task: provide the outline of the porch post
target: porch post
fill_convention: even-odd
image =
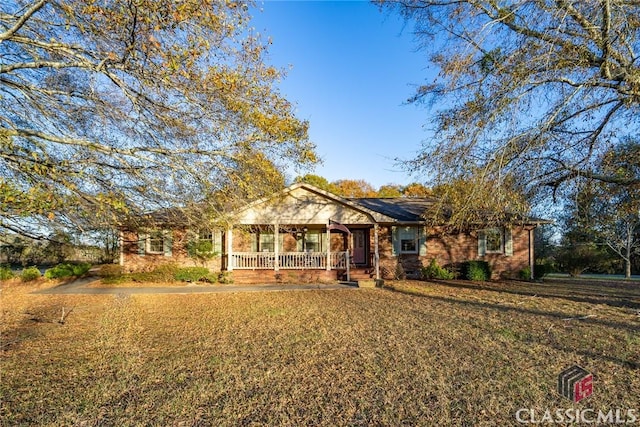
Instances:
[[[124,233],[121,228],[119,232],[119,238],[118,236],[119,244],[119,264],[120,266],[124,266]]]
[[[376,280],[380,280],[379,254],[379,228],[378,223],[374,224],[374,256],[375,272]]]
[[[275,255],[274,264],[274,271],[279,271],[279,254],[280,250],[279,245],[279,226],[278,222],[273,223],[274,229],[274,257]]]
[[[330,222],[328,219],[327,223],[326,240],[327,240],[326,261],[326,270],[329,271],[331,270],[331,241],[330,226]]]
[[[534,233],[535,228],[531,228],[533,229],[528,230],[529,244],[529,256],[530,280],[534,280],[535,276],[535,261],[534,244],[535,240]]]
[[[226,234],[227,252],[227,271],[233,271],[234,264],[233,259],[234,261],[233,254],[233,228],[231,225],[227,230]]]
[[[347,282],[350,282],[350,254],[348,249],[347,248],[346,255],[346,278]]]

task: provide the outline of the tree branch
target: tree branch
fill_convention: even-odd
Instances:
[[[31,17],[34,14],[46,4],[48,0],[39,0],[30,7],[17,21],[13,26],[3,33],[0,34],[0,43],[8,39],[14,35]]]

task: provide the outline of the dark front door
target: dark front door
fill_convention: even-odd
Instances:
[[[353,242],[353,263],[357,265],[367,265],[368,247],[368,230],[352,230]]]

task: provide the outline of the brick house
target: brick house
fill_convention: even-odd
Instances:
[[[422,216],[433,204],[433,198],[343,198],[307,184],[295,184],[272,196],[255,201],[232,215],[232,226],[212,230],[189,230],[167,224],[159,228],[139,231],[123,230],[120,262],[127,271],[151,269],[161,263],[196,264],[188,255],[187,246],[193,239],[210,241],[216,256],[205,264],[211,269],[231,271],[235,281],[244,282],[269,282],[299,280],[325,280],[392,279],[402,272],[408,277],[419,277],[421,269],[435,259],[441,267],[471,260],[485,260],[491,265],[494,277],[515,276],[523,269],[534,266],[533,231],[542,222],[531,220],[515,225],[477,229],[455,234],[448,234],[427,225]]]

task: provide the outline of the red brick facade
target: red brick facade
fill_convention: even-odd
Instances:
[[[433,258],[441,266],[452,266],[470,260],[485,260],[491,265],[494,278],[503,277],[515,277],[530,264],[530,236],[529,229],[518,227],[512,229],[513,254],[508,256],[503,253],[490,253],[480,256],[478,252],[478,237],[476,232],[453,234],[443,234],[433,230],[426,230],[426,250],[424,254],[394,254],[391,226],[380,226],[378,233],[378,249],[380,264],[380,274],[383,279],[394,279],[403,274],[410,278],[419,278],[423,267],[427,267]],[[158,254],[142,253],[137,232],[123,232],[123,263],[126,272],[141,271],[149,271],[160,265],[172,263],[185,266],[202,265],[188,256],[186,249],[186,234],[184,230],[172,230],[171,235],[172,244],[170,254]],[[234,270],[233,276],[243,282],[257,281],[262,282],[323,281],[336,280],[344,275],[344,271],[304,270],[271,271],[267,270]],[[251,234],[246,231],[234,230],[233,239],[233,252],[249,252],[253,250]],[[338,232],[332,232],[330,250],[334,252],[347,250],[348,245],[348,235]],[[291,233],[282,233],[282,252],[295,252],[297,243],[295,235]],[[374,275],[375,233],[372,226],[369,231],[369,258],[368,273]],[[226,257],[223,255],[212,258],[205,266],[214,271],[226,270]],[[222,247],[226,247],[225,240]]]
[[[135,272],[150,271],[164,264],[175,264],[183,266],[199,266],[203,265],[196,260],[188,256],[186,248],[187,240],[185,230],[165,230],[171,237],[171,254],[159,253],[149,253],[140,249],[139,233],[131,231],[122,231],[122,262],[125,272]],[[223,255],[215,257],[204,265],[212,271],[221,271],[223,262]]]
[[[456,264],[471,260],[480,260],[487,261],[491,267],[493,278],[506,277],[518,277],[520,271],[529,266],[530,260],[530,242],[529,230],[523,227],[516,227],[512,229],[513,254],[508,256],[503,253],[490,253],[480,256],[478,252],[478,237],[476,232],[453,234],[445,234],[433,229],[427,231],[426,248],[426,255],[420,255],[404,254],[394,255],[390,236],[392,227],[381,227],[379,232],[380,240],[380,262],[383,278],[392,280],[398,273],[398,263],[402,266],[401,270],[409,277],[419,277],[421,268],[429,265],[432,259],[436,259],[437,265],[455,268]]]
[[[314,281],[333,280],[344,277],[345,271],[325,269],[345,266],[344,253],[349,251],[353,276],[375,277],[379,273],[384,280],[399,277],[420,277],[422,268],[428,266],[434,258],[440,266],[453,267],[470,260],[485,260],[491,265],[494,277],[515,276],[533,263],[532,225],[526,227],[496,228],[453,234],[424,226],[423,215],[433,206],[434,200],[427,198],[372,198],[346,199],[304,183],[297,183],[272,196],[258,200],[233,213],[234,225],[232,231],[205,233],[201,236],[211,242],[221,254],[205,264],[213,271],[233,270],[234,276],[245,281]],[[198,265],[197,261],[189,257],[186,249],[192,234],[182,229],[169,230],[165,225],[165,230],[141,232],[123,232],[123,240],[121,262],[127,271],[151,270],[161,264],[172,263],[189,266]],[[300,252],[313,262],[297,264]],[[332,261],[330,254],[322,258],[327,249],[336,256]],[[275,258],[276,251],[283,256]],[[331,230],[327,241],[327,229]]]

